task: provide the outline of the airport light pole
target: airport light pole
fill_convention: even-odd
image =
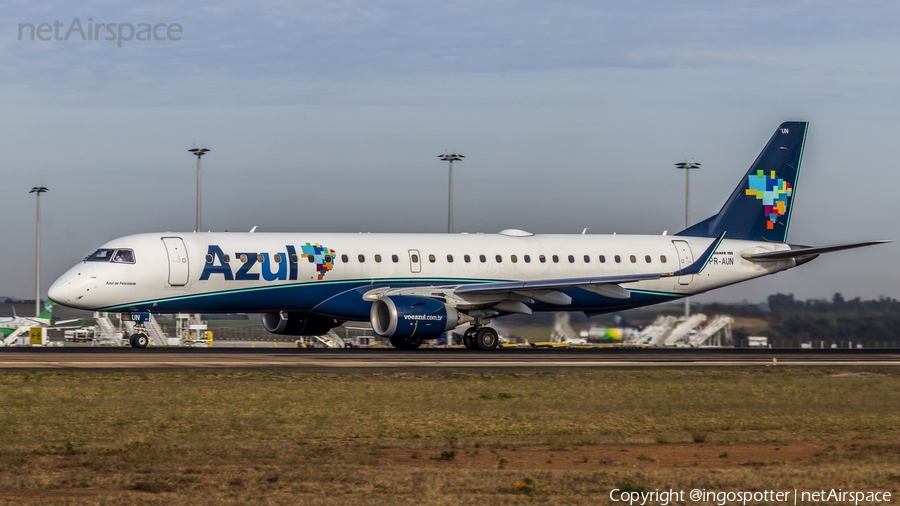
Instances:
[[[685,170],[686,178],[685,209],[685,228],[689,228],[691,224],[690,219],[690,174],[691,170],[699,169],[702,164],[692,161],[688,162],[680,162],[675,164],[676,168]],[[685,297],[684,304],[685,318],[690,317],[690,304],[689,297]]]
[[[449,166],[448,191],[448,233],[453,233],[453,161],[461,161],[466,156],[456,153],[445,153],[437,156],[440,160],[448,162]],[[445,336],[445,341],[447,346],[451,346],[453,343],[453,335],[452,331],[448,331]]]
[[[190,152],[194,154],[197,158],[197,194],[196,203],[197,207],[196,212],[196,225],[195,232],[201,232],[201,194],[202,196],[201,187],[201,174],[202,164],[201,159],[203,155],[210,151],[208,148],[193,148],[188,150]]]
[[[448,233],[453,233],[453,161],[460,161],[466,156],[454,153],[448,154],[437,155],[440,160],[449,162],[448,202]]]
[[[35,317],[40,316],[40,236],[40,194],[49,191],[46,187],[41,186],[37,187],[33,187],[29,193],[36,193],[36,268],[35,272],[36,276],[36,282],[35,313]]]

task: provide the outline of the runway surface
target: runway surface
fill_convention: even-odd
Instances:
[[[409,351],[389,349],[258,349],[236,348],[201,349],[181,348],[150,348],[141,350],[128,348],[0,348],[0,370],[205,370],[216,369],[239,370],[272,370],[306,372],[357,372],[454,370],[467,371],[506,371],[536,369],[574,369],[640,367],[870,367],[891,368],[900,366],[900,350],[847,350],[655,349],[499,349],[492,352],[475,352],[462,349],[424,349]]]

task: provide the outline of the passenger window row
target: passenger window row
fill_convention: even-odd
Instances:
[[[116,250],[116,257],[112,256],[112,250],[99,250],[85,260],[88,261],[108,261],[111,257],[113,262],[121,262],[134,263],[132,250]],[[238,253],[238,259],[243,263],[247,263],[248,257],[246,253]],[[274,263],[281,263],[283,259],[281,254],[277,253],[273,257]],[[482,254],[477,256],[480,263],[487,263],[487,255]],[[495,255],[493,260],[497,263],[503,263],[503,255]],[[514,254],[509,256],[510,263],[518,263],[518,256]],[[437,260],[435,254],[428,254],[429,263],[435,263]],[[349,263],[349,255],[343,254],[340,258],[342,263]],[[525,263],[531,263],[531,256],[527,254],[521,257]],[[552,263],[559,263],[561,258],[557,255],[551,255]],[[379,254],[374,254],[375,263],[381,263],[383,257]],[[547,263],[547,257],[543,254],[538,257],[539,263]],[[567,255],[568,263],[576,263],[575,255]],[[454,263],[454,256],[449,253],[446,257],[447,263]],[[365,263],[365,255],[359,254],[356,259],[360,263]],[[394,263],[399,263],[399,255],[393,254],[390,259]],[[471,263],[471,255],[465,254],[462,259],[466,263]],[[586,264],[591,263],[590,255],[584,255],[582,261]],[[256,261],[260,263],[264,262],[263,254],[256,254]],[[606,255],[599,255],[598,259],[600,263],[607,263]],[[615,263],[622,263],[622,257],[615,254],[613,258]],[[206,254],[206,263],[212,263],[214,259],[211,254]],[[410,259],[414,264],[419,262],[418,255],[413,254]],[[644,255],[644,263],[652,263],[651,255]],[[291,262],[298,263],[298,254],[291,254]],[[637,256],[629,255],[628,260],[632,263],[637,263]],[[315,263],[314,255],[307,255],[308,263]],[[662,263],[667,263],[666,255],[661,255],[658,260]],[[331,255],[325,255],[324,259],[326,263],[333,261]],[[225,263],[230,262],[230,255],[225,254],[223,259]]]
[[[510,263],[518,263],[519,259],[517,255],[514,254],[509,256]],[[480,263],[487,263],[487,256],[483,254],[477,256]],[[434,254],[428,254],[428,262],[434,263],[438,260]],[[503,255],[495,255],[493,260],[497,263],[503,263]],[[567,259],[569,263],[576,263],[576,255],[568,255]],[[526,254],[521,257],[526,264],[531,262],[531,256]],[[561,258],[557,255],[551,255],[552,263],[559,263]],[[653,262],[651,255],[644,255],[644,262],[648,264]],[[445,256],[448,263],[454,263],[454,257],[451,253]],[[628,259],[631,263],[637,263],[637,256],[629,254]],[[471,263],[471,255],[465,254],[462,259],[466,263]],[[349,263],[349,256],[345,254],[340,256],[343,263]],[[412,254],[410,258],[413,263],[418,263],[419,259],[418,255]],[[359,263],[365,263],[365,256],[360,254],[356,257]],[[591,263],[591,257],[588,255],[583,255],[583,263]],[[622,257],[616,254],[613,258],[615,263],[622,263]],[[539,255],[538,259],[540,263],[546,263],[547,259],[545,255]],[[598,259],[600,263],[606,263],[607,260],[605,255],[599,255]],[[377,254],[373,256],[376,263],[380,263],[382,259],[381,255]],[[391,256],[392,263],[399,263],[399,258],[396,254]],[[660,255],[659,259],[660,263],[666,263],[667,259],[665,255]],[[310,255],[310,262],[314,261]]]

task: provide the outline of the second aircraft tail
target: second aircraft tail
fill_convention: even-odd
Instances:
[[[38,318],[45,319],[49,320],[52,319],[53,306],[53,302],[48,299],[44,302],[41,313],[38,316]]]

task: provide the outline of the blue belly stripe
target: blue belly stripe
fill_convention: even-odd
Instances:
[[[103,308],[102,311],[150,311],[158,313],[192,312],[197,313],[232,313],[237,312],[258,313],[284,311],[289,312],[309,312],[345,320],[368,321],[371,302],[362,299],[362,294],[369,290],[388,286],[395,288],[422,286],[439,286],[494,282],[498,280],[442,278],[390,278],[386,279],[369,279],[322,281],[255,287],[140,301]],[[631,289],[632,295],[629,299],[614,299],[580,289],[575,288],[562,291],[572,298],[572,302],[568,307],[538,303],[528,305],[535,311],[581,311],[594,314],[606,313],[650,305],[683,297],[682,294]]]

